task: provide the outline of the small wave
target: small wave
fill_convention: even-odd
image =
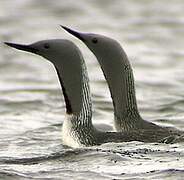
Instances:
[[[125,176],[127,179],[127,177],[132,178],[136,178],[140,179],[142,178],[157,179],[176,179],[174,178],[178,179],[178,177],[182,177],[184,173],[184,169],[166,169],[162,170],[154,170],[143,173],[133,174],[129,175],[125,174],[121,177]]]
[[[1,172],[0,170],[0,179],[7,180],[5,179],[9,180],[13,180],[23,178],[32,178],[30,177],[29,177],[25,174],[21,173],[17,171],[14,171],[10,170],[12,171],[6,170],[5,170]]]
[[[36,157],[20,158],[5,157],[1,157],[0,162],[0,163],[7,164],[19,164],[26,165],[37,164],[45,161],[49,161],[61,158],[65,158],[69,156],[81,154],[79,153],[86,153],[86,152],[91,150],[92,149],[87,149],[83,148],[85,149],[74,149],[64,150],[59,152],[48,154],[50,155],[45,155]]]

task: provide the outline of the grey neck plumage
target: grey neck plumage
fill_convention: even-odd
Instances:
[[[123,65],[122,66],[122,72],[123,72],[121,81],[119,84],[119,86],[123,86],[121,88],[121,96],[119,96],[123,99],[119,99],[117,98],[116,102],[113,103],[116,104],[120,104],[120,107],[117,108],[114,113],[115,117],[115,126],[116,130],[121,131],[130,131],[128,130],[137,128],[137,122],[138,124],[140,120],[142,120],[138,111],[137,103],[136,98],[134,81],[133,72],[130,64],[128,63]]]
[[[127,56],[123,49],[122,49],[120,45],[116,45],[117,50],[112,52],[111,47],[102,54],[102,52],[100,55],[96,54],[96,56],[101,66],[109,87],[110,88],[111,96],[113,101],[114,109],[115,123],[115,127],[117,131],[129,131],[129,130],[137,127],[137,123],[139,123],[142,119],[139,114],[137,106],[135,91],[134,83],[134,79],[132,69]],[[108,48],[107,46],[106,49]]]
[[[75,125],[73,126],[78,126],[78,124],[81,128],[82,126],[84,127],[91,128],[92,126],[92,103],[91,98],[89,85],[89,81],[85,64],[83,62],[82,65],[82,91],[81,96],[82,100],[82,104],[80,112],[74,115],[74,113],[71,117],[74,119],[75,119],[73,124]]]

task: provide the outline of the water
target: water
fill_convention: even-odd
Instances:
[[[184,113],[183,109],[184,101],[183,49],[184,45],[184,11],[184,5],[182,0],[161,1],[157,0],[153,1],[137,0],[122,1],[118,0],[112,1],[79,0],[75,2],[70,0],[66,1],[17,0],[13,1],[7,0],[1,0],[0,11],[0,41],[7,41],[21,43],[29,43],[44,39],[55,38],[68,38],[75,42],[83,52],[88,68],[93,99],[94,123],[101,124],[113,125],[113,110],[110,95],[105,81],[96,59],[88,49],[79,41],[62,30],[58,24],[66,25],[80,31],[93,32],[104,34],[119,40],[127,53],[133,66],[136,83],[136,88],[138,103],[141,114],[144,118],[164,126],[173,126],[184,131]],[[163,144],[134,142],[114,144],[110,143],[95,147],[74,149],[68,148],[62,145],[61,136],[61,128],[65,112],[63,98],[55,71],[52,65],[40,57],[16,51],[1,44],[0,49],[0,144],[0,179],[109,179],[182,179],[184,172],[184,150],[183,143],[168,145]]]

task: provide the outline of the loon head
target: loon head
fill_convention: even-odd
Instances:
[[[63,92],[65,100],[66,107],[66,111],[68,114],[72,114],[79,113],[80,110],[82,105],[81,98],[81,85],[82,77],[81,79],[82,74],[81,61],[82,56],[79,50],[75,44],[68,40],[64,39],[51,39],[49,40],[44,40],[40,41],[27,45],[17,44],[13,43],[5,42],[5,44],[11,47],[28,52],[30,52],[41,56],[53,63],[57,71],[59,77]]]
[[[122,50],[123,50],[120,44],[115,40],[106,36],[98,34],[90,33],[84,33],[73,30],[65,26],[60,26],[69,33],[73,35],[85,43],[88,48],[92,51],[97,58],[99,62],[102,65],[106,65],[104,64],[108,63],[108,59],[111,59],[111,61],[116,61],[116,60],[118,56],[122,58]]]

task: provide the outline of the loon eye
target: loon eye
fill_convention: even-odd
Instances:
[[[92,41],[92,42],[96,44],[98,42],[97,38],[93,38]]]
[[[44,48],[47,49],[51,48],[50,47],[49,44],[44,44]]]

